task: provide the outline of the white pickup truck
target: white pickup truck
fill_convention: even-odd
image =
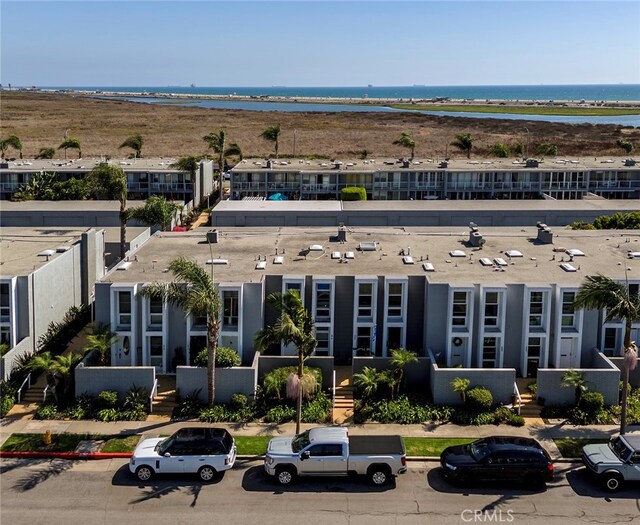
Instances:
[[[274,476],[280,485],[290,485],[297,476],[333,476],[366,475],[372,484],[381,486],[389,482],[393,476],[406,472],[406,449],[401,436],[349,436],[346,427],[321,427],[312,429],[295,436],[279,437],[270,440],[264,462],[264,467],[267,474]]]

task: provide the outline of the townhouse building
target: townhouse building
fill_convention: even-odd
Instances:
[[[335,364],[348,364],[358,355],[387,356],[392,348],[406,347],[425,357],[431,352],[442,367],[485,368],[514,368],[520,376],[535,376],[538,369],[588,366],[593,347],[613,356],[619,351],[624,331],[622,322],[603,323],[603,312],[573,310],[573,299],[584,277],[599,272],[627,282],[637,291],[640,280],[640,234],[636,231],[555,231],[542,224],[525,227],[517,227],[347,228],[227,228],[209,236],[210,244],[202,233],[157,233],[135,252],[135,259],[121,264],[96,284],[95,303],[96,320],[110,325],[121,339],[112,350],[113,366],[155,366],[157,373],[173,373],[177,364],[189,363],[205,345],[205,319],[191,318],[161,301],[144,298],[139,292],[147,283],[174,279],[167,269],[171,260],[185,254],[212,271],[222,299],[220,344],[236,349],[246,365],[254,358],[253,338],[258,330],[274,322],[277,314],[264,303],[269,293],[297,290],[316,321],[317,356],[333,356]],[[295,355],[295,348],[275,346],[266,353],[275,355]],[[636,339],[640,326],[633,326]]]
[[[244,159],[231,170],[231,183],[230,198],[238,200],[248,197],[268,198],[278,193],[290,200],[316,200],[339,199],[341,189],[352,186],[365,187],[368,200],[425,200],[440,199],[457,200],[512,199],[522,200],[547,198],[561,200],[582,199],[589,196],[599,196],[609,199],[636,199],[640,197],[640,165],[635,159],[615,158],[561,158],[534,160],[494,159],[478,160],[390,159],[334,161],[291,159],[276,160]]]
[[[126,174],[128,183],[128,198],[144,200],[153,195],[160,195],[170,200],[175,200],[198,205],[215,189],[213,177],[214,162],[210,160],[200,161],[198,171],[194,174],[172,167],[176,159],[166,158],[140,158],[136,159],[111,159],[106,162],[120,166]],[[73,178],[82,178],[97,165],[107,159],[83,159],[64,160],[34,160],[24,159],[0,162],[0,200],[9,200],[20,187],[28,182],[36,173],[55,173],[61,181]]]

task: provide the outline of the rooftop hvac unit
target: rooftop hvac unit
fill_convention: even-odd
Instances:
[[[338,242],[346,242],[347,238],[347,231],[346,226],[342,225],[338,227],[338,232],[337,239],[338,237]]]
[[[538,232],[537,237],[537,241],[543,244],[553,244],[553,234],[550,228],[544,223],[538,222],[537,224]]]
[[[535,159],[527,159],[526,162],[526,167],[529,168],[535,168],[539,167],[539,161]]]

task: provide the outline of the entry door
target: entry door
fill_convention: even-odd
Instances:
[[[324,446],[324,473],[328,475],[347,475],[347,456],[344,451],[345,447],[341,444],[328,444]]]
[[[450,367],[461,366],[466,366],[465,362],[466,360],[466,339],[458,337],[453,337],[451,343],[451,360]]]
[[[308,458],[299,463],[300,471],[304,473],[323,474],[324,470],[324,446],[319,444],[317,445],[313,445],[306,449],[310,455]]]
[[[166,451],[171,455],[168,457],[162,456],[159,460],[160,469],[159,470],[160,473],[183,473],[185,470],[185,460],[184,451],[182,447],[175,444]]]
[[[579,357],[577,354],[577,339],[573,338],[561,338],[560,349],[560,357],[559,368],[579,368]]]

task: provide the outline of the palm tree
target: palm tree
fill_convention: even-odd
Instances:
[[[415,142],[411,134],[406,132],[402,132],[400,138],[394,141],[392,145],[398,145],[411,151],[411,159],[414,159],[415,146]]]
[[[169,263],[169,269],[178,280],[168,283],[155,283],[145,286],[140,290],[143,296],[162,300],[180,308],[188,315],[195,317],[207,317],[207,346],[208,352],[207,365],[208,387],[208,407],[213,407],[215,399],[215,361],[220,330],[220,298],[217,285],[214,283],[213,264],[209,275],[196,261],[181,256]]]
[[[36,155],[36,159],[51,159],[54,157],[55,153],[55,149],[46,147],[47,148],[41,148],[37,156]]]
[[[466,392],[468,391],[470,384],[470,379],[457,377],[451,381],[450,385],[454,391],[460,394],[463,404],[466,403]]]
[[[71,148],[72,149],[78,149],[78,158],[82,157],[81,147],[80,140],[73,138],[65,138],[63,142],[58,146],[58,150],[63,148],[65,152],[65,160],[67,157],[67,149]]]
[[[72,396],[73,390],[73,373],[76,366],[82,359],[81,355],[69,352],[68,354],[56,356],[54,360],[54,365],[53,369],[56,377],[56,389],[58,399],[67,400]]]
[[[5,158],[6,149],[10,146],[19,151],[20,156],[21,160],[23,158],[22,151],[22,144],[20,139],[17,135],[13,134],[8,137],[7,139],[0,141],[0,149],[2,152],[2,157]]]
[[[192,156],[187,156],[179,159],[175,162],[171,164],[171,167],[175,168],[181,171],[188,172],[190,176],[192,184],[195,184],[196,172],[198,171],[200,162],[198,157]],[[198,202],[193,204],[199,204]]]
[[[91,170],[87,176],[87,185],[91,193],[95,193],[99,197],[118,201],[120,205],[119,217],[120,219],[120,259],[124,260],[126,253],[126,231],[127,213],[126,209],[127,197],[127,178],[121,167],[104,163],[101,163]]]
[[[456,135],[456,140],[451,143],[454,146],[463,151],[466,151],[467,155],[467,158],[470,158],[473,141],[471,134],[467,133]]]
[[[232,157],[237,157],[242,158],[242,153],[240,148],[236,143],[232,143],[227,146],[225,132],[221,129],[218,133],[212,132],[203,137],[203,139],[213,151],[216,154],[219,174],[219,184],[220,200],[222,196],[223,173],[226,165],[226,159]]]
[[[142,135],[138,133],[131,136],[126,139],[119,147],[119,149],[125,147],[131,148],[134,151],[136,159],[142,157],[141,152],[144,141]]]
[[[98,353],[99,359],[98,361],[100,366],[108,366],[108,356],[112,346],[118,343],[119,339],[117,334],[111,331],[107,325],[101,324],[93,325],[93,334],[87,335],[87,343],[84,347],[85,352],[95,351]]]
[[[561,386],[567,388],[574,388],[575,396],[575,406],[578,406],[583,395],[587,390],[587,383],[585,379],[584,374],[572,369],[568,369],[563,375],[561,379]]]
[[[369,367],[364,367],[361,373],[357,373],[353,375],[354,384],[364,397],[369,399],[377,392],[378,386],[381,380],[379,372],[375,368]]]
[[[54,376],[55,370],[55,365],[54,358],[50,352],[42,352],[32,357],[25,367],[27,370],[35,372],[41,372],[45,374],[46,380],[48,385],[53,386],[55,385],[55,380]]]
[[[278,312],[279,316],[274,324],[259,331],[254,338],[254,346],[259,351],[265,350],[271,345],[281,343],[287,345],[294,344],[298,351],[297,392],[296,434],[300,433],[300,429],[302,410],[304,363],[307,358],[313,354],[317,346],[317,342],[314,332],[314,322],[312,316],[304,306],[298,291],[290,290],[285,293],[274,292],[268,296],[266,302]]]
[[[391,350],[391,356],[390,365],[394,367],[398,370],[397,385],[399,391],[401,385],[404,377],[404,367],[413,362],[418,362],[418,358],[416,353],[403,348]]]
[[[578,309],[584,308],[601,310],[606,309],[605,323],[614,320],[623,320],[625,324],[625,330],[623,346],[623,381],[621,407],[620,434],[624,434],[626,430],[627,404],[629,376],[629,372],[637,366],[638,351],[631,337],[632,324],[640,321],[640,294],[631,294],[628,284],[621,284],[601,274],[597,274],[593,276],[587,276],[581,285],[574,301],[574,307]]]
[[[280,124],[268,127],[261,135],[262,138],[275,144],[275,157],[278,158],[278,144],[279,136],[281,132],[281,128]]]

